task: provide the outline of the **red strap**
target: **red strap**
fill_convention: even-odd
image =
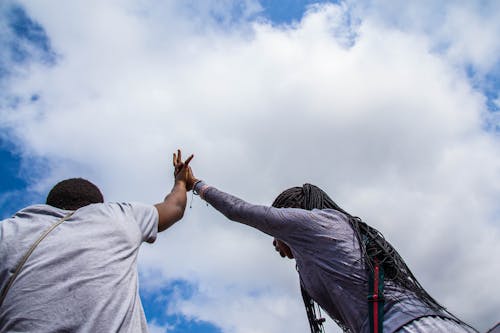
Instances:
[[[379,325],[378,320],[378,301],[379,293],[378,286],[379,280],[378,282],[379,276],[379,268],[378,263],[376,263],[374,269],[374,276],[373,297],[373,323],[374,333],[378,333],[378,329]]]

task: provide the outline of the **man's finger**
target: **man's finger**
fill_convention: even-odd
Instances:
[[[182,163],[182,154],[180,149],[177,149],[177,163]]]
[[[188,157],[184,163],[184,166],[188,166],[189,162],[191,161],[194,156],[193,153],[192,155]]]

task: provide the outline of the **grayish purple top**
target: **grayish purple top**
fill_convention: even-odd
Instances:
[[[368,280],[364,265],[361,261],[361,254],[358,242],[346,216],[338,211],[329,209],[311,211],[292,208],[277,208],[251,204],[199,181],[195,188],[196,193],[202,191],[202,198],[231,220],[248,225],[285,242],[290,248],[296,260],[300,277],[304,287],[313,299],[333,318],[339,320],[353,332],[369,332],[368,307],[367,297],[368,289]],[[385,281],[384,332],[391,333],[417,318],[436,315],[452,319],[445,313],[436,313],[411,293],[397,286],[390,281]]]

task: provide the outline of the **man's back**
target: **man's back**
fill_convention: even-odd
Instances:
[[[24,266],[8,293],[0,309],[0,332],[21,331],[51,332],[55,331],[108,332],[116,331],[131,332],[146,331],[147,327],[138,291],[136,260],[141,241],[155,241],[158,225],[158,212],[152,205],[107,203],[88,205],[77,210],[74,215],[51,232],[37,247]],[[0,286],[2,290],[22,257],[41,233],[69,212],[46,205],[37,205],[21,210],[14,217],[0,222]]]

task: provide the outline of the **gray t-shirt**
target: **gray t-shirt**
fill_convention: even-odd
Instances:
[[[82,207],[49,234],[36,248],[24,266],[8,293],[0,310],[0,332],[147,332],[147,325],[138,292],[138,275],[136,262],[139,248],[143,241],[152,242],[156,239],[158,224],[158,214],[156,208],[151,205],[124,203],[104,203]],[[34,205],[20,211],[13,217],[0,222],[0,287],[3,289],[22,257],[42,232],[70,212],[46,205]]]
[[[309,211],[301,209],[287,208],[280,209],[261,205],[254,205],[200,182],[195,186],[195,191],[203,193],[203,198],[215,208],[230,219],[253,227],[286,243],[290,248],[295,258],[303,286],[314,300],[332,317],[354,332],[369,332],[368,305],[367,299],[368,291],[368,279],[364,264],[361,261],[361,253],[358,241],[345,215],[335,210],[330,209]],[[385,300],[384,313],[384,332],[391,333],[417,318],[432,316],[451,317],[446,313],[433,311],[412,293],[386,280],[384,294]],[[455,332],[468,332],[464,330]]]

